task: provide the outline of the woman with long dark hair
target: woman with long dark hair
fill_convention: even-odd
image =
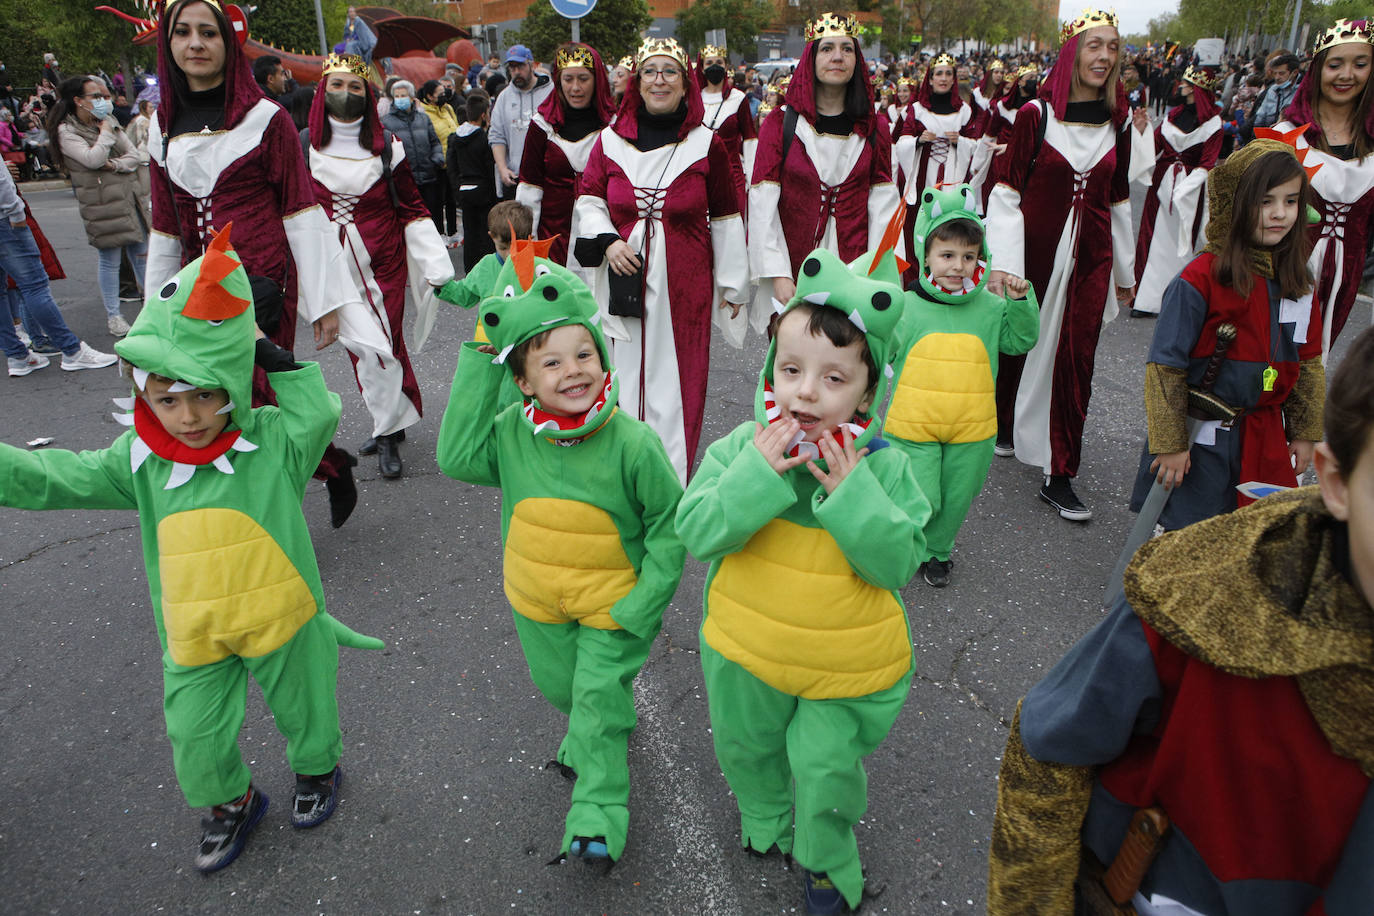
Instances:
[[[532,210],[537,238],[554,240],[547,257],[559,264],[569,264],[570,239],[576,238],[573,216],[578,183],[600,131],[614,118],[615,106],[606,71],[598,52],[589,45],[570,43],[561,46],[555,54],[554,89],[540,104],[526,138],[519,169],[516,199]]]
[[[158,72],[161,101],[150,139],[153,232],[149,244],[147,284],[155,290],[206,248],[214,233],[234,221],[234,247],[255,284],[255,294],[281,299],[280,318],[273,329],[263,328],[280,348],[294,349],[298,307],[313,327],[317,350],[341,341],[352,353],[385,362],[392,359],[389,343],[377,330],[348,280],[337,237],[315,199],[296,128],[286,111],[261,95],[241,46],[247,33],[235,31],[220,6],[206,0],[179,0],[167,6],[160,19]],[[325,452],[315,477],[324,479],[330,494],[331,524],[341,526],[357,503],[357,492],[351,470],[357,459],[331,443]],[[264,371],[254,372],[254,406],[274,401]]]
[[[50,150],[54,163],[69,173],[89,242],[98,252],[98,283],[110,333],[118,338],[128,333],[129,325],[120,312],[120,268],[123,257],[128,257],[140,284],[145,273],[149,228],[148,195],[138,150],[115,119],[108,87],[99,78],[84,76],[65,79],[59,87],[59,98],[48,114],[48,132],[53,141]]]
[[[581,180],[575,216],[579,228],[574,253],[581,265],[595,269],[592,284],[598,302],[606,304],[602,320],[621,383],[620,406],[651,425],[659,435],[681,480],[685,482],[696,455],[704,415],[713,315],[737,314],[745,301],[748,279],[745,231],[723,141],[702,123],[703,105],[686,54],[674,39],[647,39],[641,46],[615,122],[600,132]]]
[[[847,262],[876,247],[898,202],[899,192],[892,179],[892,144],[874,112],[867,67],[857,41],[858,23],[852,15],[826,13],[806,25],[807,43],[786,90],[784,107],[773,110],[761,126],[749,202],[749,254],[753,277],[761,289],[749,319],[761,334],[774,313],[768,298],[786,303],[795,292],[795,279],[805,256],[818,247],[829,248]]]
[[[1079,467],[1097,343],[1102,323],[1134,297],[1134,236],[1129,185],[1133,138],[1139,137],[1153,162],[1147,112],[1137,111],[1134,130],[1119,75],[1121,42],[1115,13],[1091,9],[1063,26],[1060,56],[1039,90],[1039,101],[1018,111],[1007,153],[1007,170],[988,200],[989,247],[997,259],[988,287],[999,292],[1005,275],[1022,276],[1034,285],[1042,311],[1038,344],[1026,357],[1002,356],[997,384],[998,418],[997,453],[1041,468],[1045,478],[1038,495],[1068,521],[1086,521],[1093,516],[1071,487]]]
[[[1317,284],[1314,296],[1322,306],[1322,336],[1324,358],[1349,318],[1359,286],[1374,220],[1374,90],[1370,85],[1371,61],[1374,56],[1374,30],[1368,21],[1340,20],[1315,40],[1313,61],[1276,129],[1295,142],[1299,151],[1311,149],[1306,164],[1321,167],[1312,177],[1312,190],[1322,221],[1311,229],[1313,245],[1310,265]]]

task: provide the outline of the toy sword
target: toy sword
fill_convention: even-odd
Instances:
[[[1216,345],[1197,387],[1189,386],[1187,427],[1189,448],[1194,444],[1204,422],[1214,420],[1229,425],[1241,413],[1211,393],[1229,348],[1236,338],[1237,331],[1233,324],[1223,323],[1216,328]],[[1159,482],[1157,474],[1106,586],[1105,607],[1113,608],[1124,592],[1124,571],[1135,553],[1151,536],[1172,490]]]

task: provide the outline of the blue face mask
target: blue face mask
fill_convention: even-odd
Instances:
[[[90,106],[91,112],[96,118],[102,120],[109,117],[113,112],[113,105],[110,99],[97,99],[92,101]]]
[[[401,111],[405,111],[410,109],[412,101],[409,97],[400,97],[393,100],[394,107]]]

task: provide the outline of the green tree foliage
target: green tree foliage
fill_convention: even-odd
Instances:
[[[30,0],[0,0],[0,22],[4,22],[3,62],[15,87],[32,87],[42,75],[42,53],[50,51],[56,55],[62,72],[70,76],[104,70],[109,76],[133,63],[151,70],[156,61],[153,49],[136,48],[131,42],[135,27],[112,15],[92,10],[95,3],[64,0],[35,3]],[[118,7],[133,15],[140,15],[127,0],[105,0],[106,5]]]
[[[653,21],[646,0],[599,0],[592,12],[580,20],[580,37],[582,41],[595,47],[605,61],[612,62],[635,51],[640,43],[640,35]],[[536,0],[529,8],[521,28],[508,33],[506,44],[521,43],[530,47],[537,59],[550,62],[558,45],[571,39],[571,21],[557,14],[546,0]]]
[[[319,44],[317,23],[312,0],[259,0],[249,22],[251,36],[261,41],[288,50],[314,52]],[[331,24],[340,35],[342,31],[342,11],[338,17],[339,23],[330,23],[328,3],[321,7],[326,17],[325,21],[327,36],[331,31]]]
[[[705,42],[704,37],[707,31],[722,28],[726,30],[728,50],[733,54],[743,55],[745,59],[754,60],[757,54],[756,40],[758,33],[767,28],[775,18],[777,10],[771,0],[701,0],[677,14],[677,37],[691,50],[699,49]]]

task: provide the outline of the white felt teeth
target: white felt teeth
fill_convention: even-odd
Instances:
[[[229,400],[222,408],[216,411],[216,415],[226,415],[232,412],[236,406],[232,400]]]
[[[591,316],[589,320],[592,324],[599,324],[601,319],[600,311],[598,311]]]
[[[150,373],[146,370],[136,367],[132,367],[132,374],[137,388],[141,391],[146,391],[147,381]]]
[[[135,423],[132,414],[125,412],[112,412],[112,416],[116,422],[123,426],[130,427]]]
[[[231,444],[231,448],[235,451],[240,452],[251,452],[257,450],[258,446],[248,441],[241,436]]]
[[[234,470],[226,455],[222,454],[213,459],[212,464],[223,473],[232,475]]]
[[[493,361],[496,364],[504,364],[509,354],[513,348],[513,345],[508,345],[497,355]]]
[[[785,451],[789,452],[795,447],[800,446],[799,454],[806,453],[806,445],[802,444],[805,437],[805,431],[799,429],[789,442]],[[810,444],[812,448],[815,448],[814,444]],[[820,455],[817,449],[816,454]]]
[[[891,364],[886,364],[884,367],[884,374],[886,378],[891,379],[894,377],[894,372],[893,368]]]
[[[829,291],[818,291],[805,296],[803,301],[816,305],[826,305],[831,295]]]
[[[152,453],[152,449],[140,438],[135,438],[131,444],[130,454],[131,464],[131,472],[136,473],[141,466]]]
[[[937,218],[942,215],[944,211],[939,201],[932,201],[931,216],[933,218]]]
[[[821,456],[818,444],[810,442],[801,442],[797,447],[797,455],[812,460],[819,460]]]
[[[127,397],[113,398],[112,400],[115,405],[125,410],[133,410],[135,405],[135,398],[131,396]]]
[[[849,320],[864,334],[868,334],[866,326],[860,313],[856,310],[848,314]]]
[[[164,488],[166,490],[171,490],[180,487],[190,480],[196,470],[196,466],[177,462],[174,462],[170,476]]]
[[[786,307],[785,303],[782,302],[775,298],[771,298],[771,304],[773,309],[776,314],[782,314]]]
[[[192,391],[196,390],[197,386],[191,385],[183,381],[178,380],[172,383],[168,388],[168,393],[179,393]]]

